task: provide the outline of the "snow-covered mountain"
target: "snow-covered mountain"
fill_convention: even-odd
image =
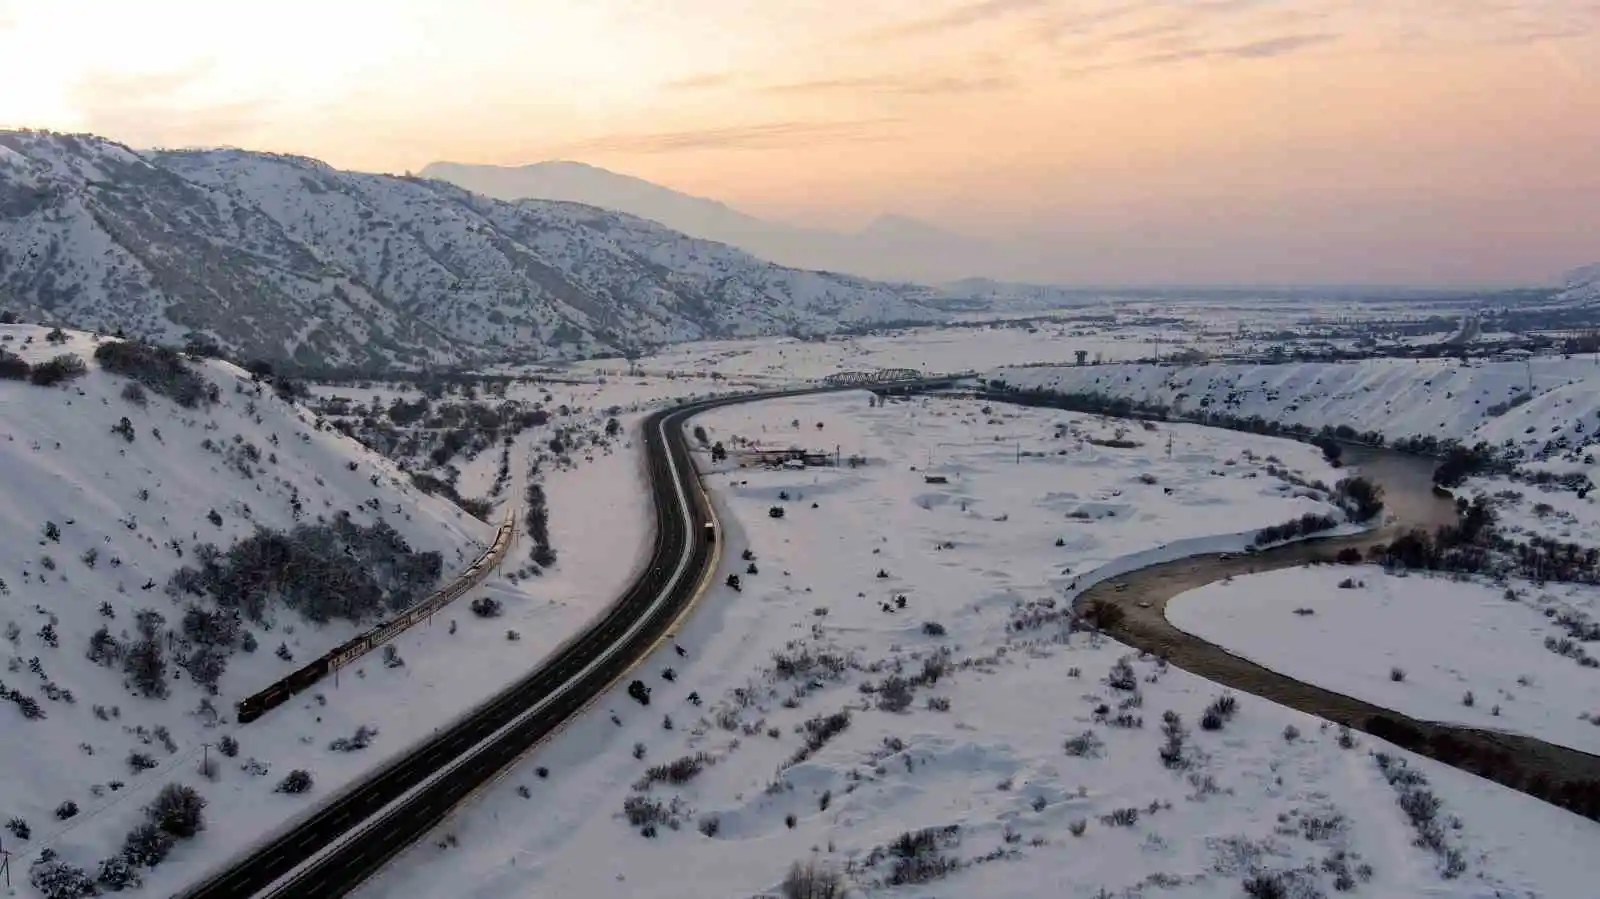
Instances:
[[[632,216],[562,202],[492,200],[439,181],[339,171],[312,159],[232,150],[136,152],[100,137],[0,131],[0,304],[31,316],[177,343],[198,331],[241,355],[291,359],[311,366],[425,365],[500,358],[566,358],[704,337],[830,331],[840,326],[882,321],[930,321],[942,315],[919,302],[926,290],[772,265],[730,247],[695,239]]]
[[[681,193],[645,180],[577,162],[551,161],[516,167],[435,162],[422,169],[422,176],[450,181],[472,191],[505,200],[529,198],[577,202],[636,215],[699,238],[723,242],[786,265],[852,273],[863,277],[934,283],[977,275],[1003,275],[1010,267],[999,247],[902,216],[884,215],[855,234],[800,227],[758,218],[714,200]]]
[[[1568,302],[1584,304],[1589,303],[1600,303],[1600,263],[1577,269],[1566,274],[1563,279],[1564,287],[1557,299]]]

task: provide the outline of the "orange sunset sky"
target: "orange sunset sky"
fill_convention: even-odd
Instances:
[[[1119,0],[448,0],[0,0],[0,126],[96,132],[137,147],[221,144],[310,155],[344,168],[400,172],[437,160],[506,164],[573,158],[723,201],[754,215],[848,229],[889,211],[1036,251],[1041,277],[1088,281],[1489,283],[1550,281],[1566,268],[1600,260],[1600,0],[1207,0],[1130,3]]]

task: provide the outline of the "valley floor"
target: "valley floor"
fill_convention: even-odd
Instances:
[[[838,447],[864,466],[790,471],[718,465],[708,477],[726,527],[721,573],[740,575],[742,590],[716,586],[666,646],[635,672],[654,690],[647,708],[615,690],[361,891],[368,899],[513,899],[532,895],[743,896],[776,891],[790,863],[810,860],[843,874],[867,895],[1235,897],[1249,876],[1368,896],[1578,897],[1588,881],[1595,825],[1536,800],[1248,695],[1221,704],[1218,687],[1095,635],[1069,632],[1062,600],[1074,579],[1184,539],[1240,546],[1251,530],[1328,506],[1265,471],[1270,463],[1312,480],[1334,478],[1313,448],[1286,441],[1179,426],[1129,431],[1090,416],[931,399],[874,406],[860,393],[730,407],[698,418],[712,441]]]

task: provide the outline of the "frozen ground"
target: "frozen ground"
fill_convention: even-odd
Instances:
[[[1314,566],[1268,572],[1211,584],[1178,596],[1167,605],[1167,617],[1175,626],[1280,673],[1420,719],[1515,732],[1592,753],[1600,753],[1600,669],[1582,661],[1595,645],[1574,637],[1600,638],[1600,589],[1578,585],[1514,583],[1512,587],[1415,574],[1393,576],[1374,566]]]
[[[120,664],[104,668],[85,657],[92,633],[103,625],[125,646],[135,638],[135,611],[153,608],[178,630],[186,607],[166,589],[173,570],[194,562],[197,544],[211,541],[224,550],[259,525],[279,529],[306,522],[348,510],[357,523],[388,521],[415,549],[440,551],[446,580],[480,552],[493,529],[441,499],[420,494],[396,466],[316,422],[306,409],[285,403],[224,362],[196,364],[221,389],[217,405],[186,410],[151,392],[142,407],[122,397],[128,381],[95,366],[91,338],[73,332],[60,347],[45,343],[43,328],[0,326],[0,345],[35,363],[64,352],[91,359],[88,374],[61,387],[0,380],[0,535],[0,625],[6,631],[4,686],[38,701],[45,717],[29,721],[14,702],[0,702],[0,754],[10,774],[0,780],[0,821],[26,821],[30,839],[5,832],[14,879],[26,883],[29,863],[44,847],[87,869],[114,853],[153,795],[170,781],[194,785],[209,803],[206,829],[144,875],[149,896],[172,892],[522,674],[622,591],[642,557],[648,509],[634,433],[651,395],[627,394],[606,385],[579,385],[566,391],[583,410],[558,423],[565,435],[597,431],[594,404],[625,404],[624,429],[615,440],[584,440],[567,465],[547,466],[544,480],[558,564],[536,579],[492,579],[433,621],[394,640],[402,666],[387,667],[376,652],[340,677],[243,727],[232,724],[234,703],[354,635],[358,626],[340,621],[318,626],[280,609],[269,627],[248,626],[260,649],[233,655],[213,697],[198,689],[168,654],[169,698],[155,699],[129,693]],[[296,767],[315,777],[310,793],[292,797],[273,790]],[[328,744],[365,726],[377,732],[364,751],[333,752]],[[467,607],[479,595],[501,600],[503,615],[480,620]],[[132,752],[148,754],[159,767],[135,773],[128,762]],[[218,759],[223,736],[238,738],[238,756]],[[110,431],[124,415],[133,427],[131,443]],[[513,468],[520,473],[535,435],[528,431]],[[219,763],[214,781],[199,773],[202,757]],[[74,802],[78,814],[59,819],[57,808]],[[525,538],[511,552],[527,557]],[[520,485],[507,498],[520,506]]]
[[[862,467],[795,471],[722,466],[708,477],[727,529],[720,576],[739,574],[743,588],[715,587],[674,637],[683,654],[665,646],[635,672],[654,689],[648,708],[615,690],[362,890],[365,899],[522,899],[529,896],[743,897],[776,890],[791,862],[812,860],[847,875],[866,895],[1024,897],[1238,897],[1247,875],[1275,872],[1332,894],[1336,881],[1368,897],[1584,896],[1592,868],[1593,824],[1535,800],[1401,752],[1440,803],[1431,850],[1422,848],[1371,752],[1385,746],[1245,695],[1216,731],[1199,725],[1218,688],[1149,659],[1131,659],[1129,679],[1111,677],[1127,648],[1067,628],[1059,598],[1074,574],[1179,537],[1244,531],[1303,512],[1312,500],[1284,498],[1260,468],[1270,454],[1314,477],[1327,476],[1314,450],[1295,443],[1178,426],[1169,460],[1165,428],[1130,434],[1144,445],[1120,450],[1087,442],[1114,436],[1113,427],[1086,416],[931,400],[870,407],[864,394],[849,394],[731,407],[698,418],[710,441],[834,446],[867,459]],[[1164,711],[1180,716],[1181,745],[1162,762]]]

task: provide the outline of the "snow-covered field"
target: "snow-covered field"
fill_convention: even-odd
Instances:
[[[167,650],[168,699],[130,693],[120,663],[104,668],[85,657],[92,633],[102,626],[125,648],[136,640],[135,611],[154,609],[181,635],[186,602],[167,590],[170,576],[208,541],[224,550],[259,526],[282,529],[348,512],[357,524],[388,521],[414,549],[442,552],[442,584],[481,551],[493,528],[412,487],[401,470],[252,383],[250,376],[220,361],[195,364],[220,390],[218,403],[187,410],[150,391],[141,406],[123,396],[129,380],[98,369],[92,338],[72,331],[60,347],[46,343],[43,328],[0,325],[0,345],[35,363],[66,352],[89,360],[88,373],[59,387],[0,380],[0,535],[0,627],[6,627],[4,687],[37,700],[45,717],[29,721],[14,702],[0,702],[0,755],[10,773],[0,780],[0,821],[26,821],[29,840],[5,832],[14,878],[26,883],[29,863],[45,847],[93,873],[97,860],[113,855],[154,794],[171,781],[195,786],[208,802],[206,830],[144,876],[149,894],[170,893],[533,668],[540,657],[621,593],[643,556],[649,509],[633,428],[642,411],[622,414],[628,428],[608,445],[585,445],[572,466],[547,469],[551,538],[560,562],[536,579],[492,579],[431,623],[394,641],[402,665],[388,668],[378,654],[248,726],[233,725],[233,704],[357,633],[357,625],[339,621],[317,626],[281,608],[269,614],[270,627],[247,626],[259,649],[233,654],[211,697],[174,664],[181,648]],[[310,793],[294,797],[273,791],[291,769],[305,769],[315,777]],[[377,732],[364,751],[334,752],[328,744],[365,726]],[[480,620],[467,607],[479,595],[501,601],[502,615]],[[129,762],[134,751],[150,756],[157,768],[136,773]],[[237,738],[238,756],[218,758],[223,736]],[[505,569],[509,573],[529,552],[523,539]],[[585,405],[612,398],[573,387]],[[214,781],[199,773],[206,758],[218,764]],[[133,439],[111,432],[126,415]],[[69,801],[79,812],[60,818],[56,809]],[[505,498],[520,505],[520,485]],[[513,470],[526,467],[520,447]]]
[[[719,466],[708,478],[727,528],[717,585],[674,638],[636,671],[654,690],[647,708],[615,690],[363,889],[363,897],[747,896],[776,890],[792,861],[813,861],[845,875],[867,895],[1235,897],[1255,873],[1373,896],[1583,896],[1593,854],[1593,825],[1528,797],[1397,751],[1430,785],[1387,782],[1371,752],[1385,746],[1245,695],[1215,731],[1199,726],[1219,688],[1150,659],[1130,658],[1131,678],[1112,677],[1126,647],[1067,629],[1060,600],[1074,573],[1187,536],[1242,532],[1321,505],[1285,496],[1261,469],[1270,454],[1311,477],[1329,476],[1314,449],[1286,441],[1181,426],[1123,434],[1143,445],[1120,449],[1088,442],[1115,437],[1116,424],[1080,415],[931,399],[872,406],[862,393],[721,408],[696,420],[712,441],[824,447],[867,459],[859,468],[788,470]],[[1397,802],[1402,788],[1438,795],[1437,852],[1422,848]],[[1179,715],[1179,745],[1162,760],[1166,711]],[[741,590],[719,585],[728,573],[742,577]]]
[[[994,369],[987,374],[1014,387],[1103,393],[1167,405],[1180,414],[1207,411],[1305,424],[1312,427],[1346,424],[1360,431],[1378,431],[1391,440],[1416,436],[1522,447],[1531,459],[1550,446],[1548,468],[1591,471],[1597,466],[1587,444],[1600,434],[1600,371],[1591,360],[1548,357],[1526,362],[1374,359],[1346,363],[1218,364],[1191,366],[1118,365]],[[1507,404],[1530,391],[1531,398],[1507,409]]]
[[[979,370],[1015,363],[1069,364],[1081,350],[1090,358],[1112,361],[1153,356],[1158,335],[1169,353],[1177,342],[1213,350],[1220,345],[1173,328],[1134,326],[1104,328],[1069,322],[1040,322],[1031,330],[1021,327],[992,325],[958,328],[917,328],[880,336],[832,336],[825,340],[804,341],[792,338],[767,338],[690,343],[674,346],[636,362],[645,372],[719,373],[727,377],[752,377],[781,382],[822,377],[840,371],[903,368],[932,372]],[[615,358],[573,363],[574,371],[627,370],[627,363]]]
[[[1315,566],[1267,572],[1212,584],[1182,594],[1167,605],[1167,617],[1174,625],[1275,671],[1417,718],[1519,733],[1592,753],[1600,753],[1600,668],[1581,661],[1590,654],[1568,625],[1600,635],[1600,589],[1578,585],[1514,583],[1511,587],[1416,574],[1396,577],[1375,566]]]

